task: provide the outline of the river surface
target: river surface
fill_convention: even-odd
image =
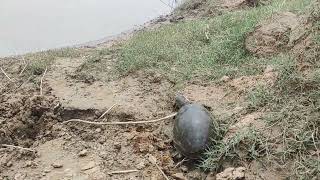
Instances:
[[[20,54],[25,53],[85,43],[89,41],[96,40],[115,35],[133,28],[161,15],[169,13],[174,0],[0,0],[0,57]]]

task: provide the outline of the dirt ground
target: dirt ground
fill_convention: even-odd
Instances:
[[[173,84],[158,74],[146,74],[139,72],[107,83],[102,81],[84,82],[75,78],[75,72],[85,61],[81,58],[70,59],[60,58],[48,69],[43,79],[43,95],[40,95],[39,83],[28,82],[16,87],[20,83],[18,77],[11,83],[5,76],[0,80],[3,85],[0,101],[1,144],[15,145],[29,149],[25,150],[11,147],[4,147],[0,149],[0,179],[51,179],[160,179],[164,178],[156,166],[149,161],[151,157],[155,157],[158,165],[170,177],[177,179],[206,179],[211,179],[207,172],[202,172],[196,168],[196,162],[186,162],[179,166],[181,159],[172,145],[172,119],[152,124],[128,125],[91,125],[75,122],[65,124],[61,122],[72,119],[79,119],[93,121],[134,121],[156,119],[174,113],[174,96],[176,92],[172,90]],[[254,77],[242,77],[231,80],[224,80],[220,85],[196,83],[187,83],[181,91],[191,101],[203,104],[211,108],[212,112],[217,118],[239,114],[239,118],[244,117],[241,90],[247,86],[251,86],[257,81],[263,81],[265,75]],[[16,62],[12,63],[2,62],[8,74],[12,76],[20,71]],[[111,172],[125,170],[137,170],[136,172],[115,174]],[[101,119],[98,118],[113,105],[117,105]]]
[[[185,173],[185,177],[193,178],[205,177],[204,173],[199,172],[192,167],[175,167],[181,158],[175,157],[176,153],[172,145],[172,120],[152,124],[112,126],[100,126],[77,123],[63,124],[61,122],[72,119],[97,120],[99,116],[114,104],[118,105],[100,121],[132,121],[153,119],[166,116],[173,113],[173,100],[174,94],[171,90],[172,84],[156,74],[152,76],[147,76],[140,73],[107,83],[96,81],[91,84],[77,81],[71,76],[78,67],[83,63],[83,59],[60,59],[47,71],[43,85],[43,95],[40,95],[39,88],[26,84],[21,87],[12,95],[13,88],[7,87],[5,91],[1,96],[1,143],[19,145],[33,150],[21,150],[14,148],[2,148],[0,152],[1,174],[2,178],[13,179],[163,179],[162,175],[153,164],[149,163],[148,156],[155,156],[158,164],[168,174]],[[223,109],[228,99],[223,88],[212,85],[200,85],[192,84],[183,90],[184,94],[192,100],[202,103],[221,113],[217,108]],[[138,172],[110,175],[112,171],[126,170],[137,169]],[[3,78],[3,83],[8,80]]]
[[[85,58],[59,58],[48,68],[46,72],[33,81],[27,81],[28,78],[20,78],[19,74],[23,67],[19,59],[5,60],[0,60],[3,71],[0,75],[0,138],[0,180],[31,180],[35,179],[48,180],[72,179],[83,180],[102,180],[106,179],[119,180],[130,180],[143,179],[160,180],[165,179],[159,170],[157,166],[171,179],[204,179],[209,180],[218,179],[222,180],[233,179],[283,179],[282,175],[271,169],[262,167],[255,161],[245,167],[235,167],[222,169],[223,173],[215,174],[201,171],[197,168],[197,162],[191,161],[180,163],[183,159],[176,151],[172,142],[173,119],[168,119],[157,123],[133,125],[91,125],[77,122],[63,123],[68,120],[75,119],[108,122],[139,121],[157,119],[174,113],[174,96],[178,91],[173,88],[174,84],[159,74],[138,72],[107,82],[93,79],[84,81],[78,80],[76,71],[85,63]],[[207,106],[218,120],[233,116],[237,122],[229,129],[228,136],[249,126],[260,128],[265,126],[259,119],[261,112],[246,112],[243,91],[260,84],[272,85],[277,77],[277,73],[270,66],[262,74],[255,76],[246,76],[233,79],[224,76],[219,83],[186,82],[180,91],[190,100]],[[99,117],[112,106],[115,106],[103,118]],[[245,1],[232,1],[233,4],[225,4],[229,7]],[[110,46],[110,43],[103,43],[100,47]],[[150,159],[156,159],[156,165]],[[111,67],[114,59],[110,59]],[[258,37],[257,33],[251,37]],[[132,172],[118,172],[132,170]],[[173,20],[167,17],[167,21]]]

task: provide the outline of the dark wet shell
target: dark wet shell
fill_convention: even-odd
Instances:
[[[181,107],[175,119],[173,132],[174,138],[174,142],[175,146],[181,153],[187,157],[192,158],[198,158],[201,154],[207,147],[209,139],[211,129],[212,121],[210,114],[203,106],[196,104],[188,104]]]

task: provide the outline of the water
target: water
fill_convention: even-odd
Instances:
[[[73,45],[84,43],[89,41],[96,40],[121,33],[156,17],[168,13],[172,10],[167,4],[172,4],[172,0],[0,0],[0,56],[6,56],[30,52]]]

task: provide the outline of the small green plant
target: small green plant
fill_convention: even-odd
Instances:
[[[262,107],[266,106],[272,99],[272,95],[269,89],[270,88],[268,88],[264,86],[258,86],[256,87],[248,93],[248,97],[247,98],[249,102],[249,109],[252,111],[257,110]]]
[[[215,140],[211,146],[205,154],[205,158],[200,166],[200,168],[207,170],[211,170],[218,171],[223,162],[232,160],[234,164],[240,164],[241,161],[244,161],[256,159],[265,155],[268,148],[266,147],[265,140],[264,136],[253,128],[249,128],[236,133],[236,134],[229,138],[225,139]]]

